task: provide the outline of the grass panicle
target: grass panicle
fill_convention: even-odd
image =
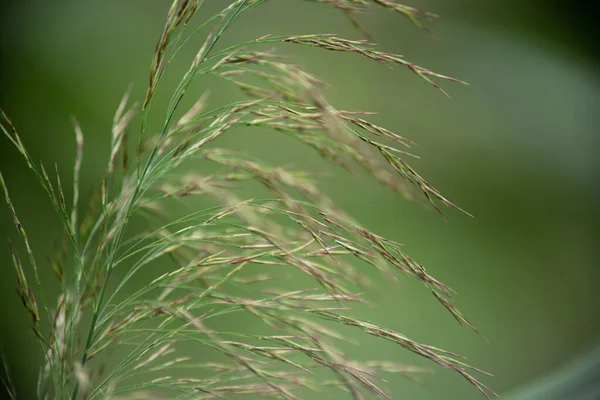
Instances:
[[[174,0],[152,57],[146,93],[139,109],[128,88],[114,115],[105,177],[86,208],[80,201],[80,178],[84,152],[82,127],[73,119],[76,143],[72,204],[67,204],[60,176],[53,177],[31,159],[14,125],[2,111],[0,125],[6,139],[18,150],[46,192],[62,224],[66,240],[56,244],[56,255],[48,259],[62,290],[55,304],[45,297],[38,264],[1,174],[0,183],[9,209],[28,256],[30,265],[23,265],[15,247],[9,246],[17,278],[17,292],[32,320],[33,329],[45,354],[38,384],[39,399],[91,399],[166,396],[171,398],[230,399],[253,393],[261,398],[310,399],[324,391],[342,391],[355,400],[376,397],[390,399],[383,376],[395,374],[419,381],[427,370],[389,360],[354,360],[339,349],[351,330],[395,344],[459,375],[487,397],[494,393],[473,375],[485,373],[465,363],[459,355],[418,342],[374,322],[356,317],[353,306],[369,303],[362,293],[372,287],[363,271],[372,267],[393,281],[405,275],[422,284],[460,323],[476,329],[453,304],[453,290],[432,276],[396,242],[369,231],[342,210],[319,189],[317,177],[305,171],[268,163],[241,151],[222,147],[220,138],[233,130],[250,128],[275,131],[311,148],[324,159],[351,171],[358,166],[397,193],[414,200],[423,199],[441,213],[442,206],[455,207],[409,165],[411,140],[368,120],[372,112],[336,109],[326,98],[327,84],[276,52],[274,46],[309,46],[319,51],[338,51],[352,53],[391,67],[405,67],[442,92],[439,81],[463,82],[422,68],[397,55],[376,49],[370,40],[351,40],[331,34],[267,35],[223,48],[219,40],[241,17],[248,17],[267,0],[232,0],[218,13],[202,21],[203,0]],[[163,77],[177,54],[199,34],[206,35],[172,95],[160,128],[152,133],[148,120]],[[419,27],[436,15],[387,0],[310,0],[343,11],[361,31],[354,15],[378,7],[402,14]],[[206,77],[215,77],[240,89],[240,100],[220,106],[211,105],[209,92],[191,93],[191,83]],[[234,314],[259,321],[256,331],[223,331],[218,322]],[[173,204],[190,204],[189,199],[200,199],[211,206],[172,215]],[[141,122],[135,154],[129,154],[128,138],[138,114]],[[246,184],[261,185],[265,198],[244,198]],[[140,283],[140,274],[159,265],[163,269],[153,279]],[[146,229],[141,231],[131,228],[132,217],[144,216]],[[197,99],[189,110],[181,109],[182,99],[191,96]],[[204,357],[181,353],[197,346]]]

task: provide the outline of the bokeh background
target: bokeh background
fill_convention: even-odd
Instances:
[[[439,13],[443,18],[429,24],[436,37],[421,32],[400,16],[383,11],[359,19],[383,48],[436,71],[469,81],[470,88],[442,82],[453,98],[449,100],[408,71],[388,68],[355,57],[281,45],[279,51],[297,57],[295,61],[333,85],[328,97],[338,108],[378,110],[377,121],[419,143],[415,151],[421,158],[412,164],[448,197],[476,216],[472,219],[450,210],[445,223],[436,213],[403,200],[364,176],[346,176],[333,169],[323,183],[324,190],[370,229],[406,244],[406,251],[427,266],[428,271],[458,291],[458,307],[477,325],[488,341],[459,326],[420,285],[407,280],[399,286],[381,280],[371,299],[380,305],[368,311],[368,317],[404,333],[409,337],[466,355],[470,362],[496,375],[483,380],[501,394],[521,393],[517,398],[583,398],[540,392],[554,372],[575,386],[577,373],[591,374],[578,360],[589,356],[600,340],[599,298],[600,186],[597,151],[600,147],[600,59],[597,52],[598,34],[592,2],[536,0],[411,0],[410,5]],[[1,0],[0,5],[0,105],[12,119],[34,157],[70,176],[75,149],[70,116],[77,116],[86,136],[82,184],[83,199],[101,181],[107,157],[112,116],[128,83],[135,83],[133,98],[143,98],[150,59],[170,2],[165,0],[44,1]],[[0,341],[22,398],[33,398],[41,355],[15,290],[16,284],[6,245],[0,245]],[[246,18],[226,36],[227,42],[267,34],[324,32],[357,37],[344,15],[324,6],[292,0],[275,0]],[[59,223],[31,173],[7,140],[0,139],[0,166],[39,259],[52,253]],[[453,373],[436,368],[423,386],[399,378],[390,382],[394,399],[480,399],[476,391]],[[316,162],[311,153],[285,141],[264,141],[238,136],[235,144],[274,162],[299,165]],[[421,362],[401,351],[370,342],[353,349],[355,356],[393,357],[413,363]],[[0,237],[16,237],[6,205],[0,203]],[[220,87],[211,94],[217,102],[238,95],[234,88]],[[179,56],[184,69],[198,50],[190,47]],[[177,65],[163,86],[172,87],[177,81]],[[164,108],[169,94],[164,90],[154,109]],[[52,273],[46,270],[42,276],[52,285]],[[594,398],[592,386],[585,393]]]

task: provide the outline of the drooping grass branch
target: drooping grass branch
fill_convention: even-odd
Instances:
[[[337,388],[360,400],[369,394],[390,399],[375,377],[380,373],[418,374],[423,370],[390,361],[354,361],[337,348],[344,336],[338,329],[353,329],[393,343],[457,373],[487,396],[492,392],[471,374],[483,372],[466,364],[455,354],[417,342],[399,333],[352,315],[352,305],[366,302],[360,292],[369,286],[363,269],[374,268],[393,280],[404,274],[422,283],[459,322],[476,329],[452,303],[453,290],[427,273],[424,267],[404,252],[400,244],[369,231],[333,203],[319,188],[311,174],[270,164],[242,152],[219,147],[219,138],[234,129],[251,127],[280,132],[317,151],[324,159],[348,169],[358,165],[387,187],[411,199],[425,198],[441,214],[441,206],[455,207],[409,165],[411,141],[368,120],[370,112],[339,110],[327,100],[325,83],[263,46],[269,44],[310,46],[322,51],[349,52],[388,65],[405,67],[444,93],[437,80],[464,83],[414,64],[397,55],[378,50],[369,41],[344,39],[331,34],[267,35],[221,49],[219,40],[236,21],[268,1],[264,0],[235,0],[204,22],[196,22],[203,0],[174,0],[153,55],[135,155],[128,154],[128,136],[138,108],[127,92],[114,115],[106,177],[80,220],[78,185],[83,155],[83,132],[75,121],[77,152],[74,171],[72,208],[67,206],[59,175],[52,179],[44,167],[32,161],[10,119],[2,112],[1,130],[23,157],[43,187],[62,222],[69,246],[58,251],[52,265],[63,291],[54,307],[44,295],[33,252],[1,174],[0,181],[9,208],[27,251],[36,284],[32,288],[16,250],[11,247],[20,296],[33,321],[33,328],[46,354],[37,392],[40,399],[135,397],[148,391],[186,398],[229,398],[246,394],[287,399],[314,398],[316,392]],[[149,132],[148,120],[163,77],[178,51],[206,28],[210,30],[170,99],[163,124],[156,135]],[[423,29],[422,21],[435,15],[386,0],[311,0],[344,11],[357,26],[353,14],[378,6],[400,13]],[[217,77],[239,88],[246,99],[211,109],[208,93],[190,93],[191,82],[208,76]],[[234,313],[252,316],[262,323],[262,333],[218,331],[213,322]],[[169,205],[187,198],[202,198],[214,206],[169,218]],[[176,350],[186,343],[217,354],[215,362],[179,354]],[[260,184],[269,195],[262,199],[243,198],[245,183]],[[160,262],[165,273],[140,285],[140,272]],[[146,216],[149,229],[139,234],[131,231],[131,217]],[[186,378],[177,372],[187,369],[208,371],[208,375]],[[180,110],[185,95],[199,99],[188,111]],[[209,167],[189,170],[189,164]],[[287,290],[291,283],[303,288]],[[118,269],[120,280],[112,278]]]

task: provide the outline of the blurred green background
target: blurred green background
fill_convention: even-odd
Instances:
[[[434,212],[409,203],[363,176],[348,176],[331,169],[321,187],[373,231],[405,243],[407,252],[425,265],[429,272],[458,291],[457,305],[479,328],[490,343],[456,324],[452,317],[419,285],[407,279],[399,285],[378,280],[378,291],[369,297],[380,305],[367,311],[369,318],[418,340],[467,355],[469,362],[496,375],[483,380],[501,395],[530,384],[587,353],[600,339],[598,284],[600,170],[598,166],[600,115],[600,61],[594,50],[598,40],[586,3],[549,1],[487,0],[412,0],[410,5],[440,13],[443,18],[429,24],[436,37],[421,32],[400,16],[381,11],[359,19],[384,50],[403,54],[410,61],[469,82],[470,88],[441,82],[453,97],[450,101],[407,70],[386,68],[356,57],[282,45],[277,50],[294,56],[296,62],[333,85],[328,97],[337,108],[379,110],[376,121],[417,142],[416,153],[423,158],[412,164],[450,199],[476,216],[472,219],[449,210],[447,224]],[[0,7],[0,106],[12,118],[34,158],[58,167],[69,182],[75,147],[70,116],[77,116],[86,138],[82,183],[83,202],[102,178],[107,157],[112,116],[129,82],[135,83],[133,98],[143,98],[151,56],[170,1],[126,0],[44,2],[40,0],[2,1]],[[22,398],[32,398],[41,355],[15,290],[16,284],[6,245],[0,245],[0,340]],[[294,0],[275,0],[248,16],[226,36],[226,41],[283,33],[296,34],[322,32],[357,37],[344,15],[327,7]],[[34,178],[7,140],[0,139],[0,167],[40,261],[50,254],[59,231],[57,219]],[[399,378],[389,382],[395,399],[477,399],[481,396],[462,379],[437,367],[422,387]],[[266,142],[238,134],[235,141],[225,138],[218,145],[242,146],[274,162],[303,166],[317,162],[312,153],[289,141]],[[428,366],[400,349],[369,341],[353,350],[353,355],[396,359]],[[198,49],[192,46],[180,54],[181,65],[173,67],[155,107],[159,117],[168,99],[168,92]],[[0,237],[16,237],[6,205],[0,203]],[[218,86],[212,90],[212,99],[219,103],[237,96],[236,89]],[[45,271],[42,276],[52,285],[52,271]],[[209,9],[223,2],[209,1]]]

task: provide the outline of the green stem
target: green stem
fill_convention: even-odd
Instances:
[[[86,363],[95,330],[95,327],[97,323],[102,303],[106,290],[108,280],[109,280],[112,269],[113,268],[109,268],[106,277],[106,279],[103,285],[96,305],[94,309],[94,312],[91,323],[88,333],[84,350],[81,361],[82,369]],[[73,392],[71,396],[71,400],[76,400],[79,388],[79,382],[76,382]]]

